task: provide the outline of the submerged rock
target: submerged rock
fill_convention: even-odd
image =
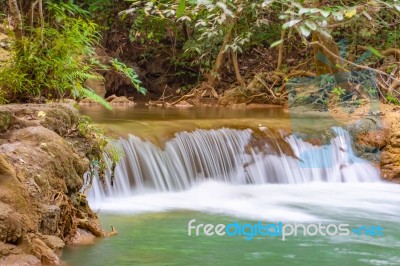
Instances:
[[[113,105],[127,105],[132,106],[136,104],[125,96],[119,96],[121,97],[116,97],[111,100],[110,103]]]
[[[174,105],[175,107],[182,108],[189,108],[195,106],[191,104],[186,101],[182,101]]]
[[[118,97],[114,94],[106,98],[106,101],[109,102],[110,102],[117,98]]]

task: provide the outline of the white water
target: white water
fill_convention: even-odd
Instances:
[[[373,221],[380,221],[398,223],[400,216],[400,186],[387,183],[317,183],[280,185],[276,184],[248,185],[235,185],[212,181],[206,181],[188,190],[179,192],[171,192],[141,191],[129,197],[115,198],[107,198],[100,202],[92,202],[91,206],[96,210],[100,209],[101,213],[134,214],[178,210],[195,211],[232,216],[246,219],[271,221],[318,222],[330,221],[337,222],[344,221],[348,222]]]
[[[288,156],[266,146],[262,152],[252,149],[246,153],[246,147],[252,136],[251,130],[220,129],[216,130],[198,130],[191,133],[180,132],[161,149],[150,142],[131,136],[125,140],[121,140],[121,144],[126,154],[124,161],[117,166],[114,184],[107,178],[105,187],[96,178],[89,194],[89,201],[92,207],[105,212],[134,213],[176,210],[189,210],[231,215],[247,218],[256,219],[306,221],[339,220],[344,217],[367,218],[373,215],[390,219],[400,219],[400,186],[380,182],[379,171],[368,162],[356,157],[353,151],[349,134],[341,128],[334,128],[335,136],[328,145],[319,147],[303,141],[295,136],[291,136],[285,139],[293,150],[295,157]]]
[[[115,169],[115,181],[111,185],[110,174],[107,175],[104,187],[97,177],[93,183],[93,188],[89,196],[97,202],[109,197],[131,196],[137,190],[153,189],[157,191],[178,191],[187,189],[208,179],[235,184],[263,184],[268,183],[289,184],[319,182],[335,183],[340,182],[376,182],[380,180],[378,170],[366,161],[356,157],[352,149],[350,136],[346,131],[340,128],[333,128],[336,135],[331,141],[330,145],[320,146],[315,146],[292,135],[285,139],[292,149],[295,156],[288,156],[279,151],[273,150],[266,143],[263,151],[249,148],[250,152],[246,152],[246,148],[252,136],[251,130],[223,129],[215,130],[197,130],[191,133],[185,132],[178,133],[174,138],[166,143],[164,150],[148,141],[132,136],[120,141],[125,153],[125,159]]]

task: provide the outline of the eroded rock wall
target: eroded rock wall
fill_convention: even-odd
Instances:
[[[0,106],[0,265],[43,264],[59,264],[61,251],[65,243],[72,241],[79,241],[81,233],[91,227],[93,232],[85,232],[98,236],[104,235],[96,215],[90,209],[84,196],[79,191],[83,184],[83,176],[89,167],[89,157],[99,151],[94,140],[86,137],[79,133],[78,126],[80,122],[79,112],[71,104],[50,104],[48,105],[10,105]]]

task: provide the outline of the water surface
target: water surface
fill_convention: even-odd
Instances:
[[[170,189],[162,191],[156,186],[149,186],[131,187],[124,193],[114,192],[108,196],[104,195],[98,199],[91,198],[90,205],[99,213],[103,225],[107,228],[112,225],[120,232],[117,236],[98,240],[95,244],[77,247],[67,247],[62,258],[72,266],[91,265],[283,265],[400,265],[400,185],[376,181],[376,172],[369,164],[365,167],[358,165],[355,169],[363,175],[352,179],[353,171],[344,171],[346,183],[334,178],[327,180],[322,171],[312,171],[310,175],[317,175],[313,182],[294,180],[302,175],[294,173],[287,184],[271,184],[263,182],[248,184],[230,182],[229,178],[217,179],[210,177],[192,183],[178,190]],[[271,108],[262,108],[242,110],[211,108],[187,109],[173,109],[130,107],[110,112],[100,108],[83,107],[82,112],[94,118],[94,122],[106,125],[121,135],[131,134],[155,142],[165,142],[178,132],[200,128],[210,128],[233,127],[242,129],[263,127],[290,130],[292,124],[290,115],[281,109]],[[236,221],[253,223],[259,221],[274,223],[346,223],[353,227],[364,225],[384,227],[384,236],[295,236],[284,241],[276,237],[256,237],[248,242],[244,236],[228,237],[188,236],[188,222],[195,218],[197,223],[228,224]],[[304,128],[329,127],[332,121],[322,117],[296,117],[296,123],[304,124]],[[297,158],[276,157],[275,174],[286,175]],[[256,173],[268,181],[271,172],[258,169],[266,163],[262,160],[256,161]],[[143,166],[144,157],[132,164],[137,168]],[[162,153],[157,148],[153,148],[149,155]],[[346,169],[346,164],[338,164],[339,170]],[[142,173],[144,179],[149,178],[147,170]],[[174,163],[170,161],[164,168],[173,167]],[[342,150],[340,139],[335,148]],[[156,165],[163,165],[163,155]],[[286,160],[291,160],[292,164],[282,164]],[[168,178],[172,180],[177,178],[171,174]],[[211,165],[213,160],[203,160]],[[223,174],[229,173],[220,167]],[[163,174],[152,178],[163,178]],[[165,168],[166,173],[174,173]],[[226,153],[227,159],[233,156]],[[124,174],[130,175],[132,169]]]

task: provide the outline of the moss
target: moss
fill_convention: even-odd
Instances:
[[[5,132],[8,128],[10,126],[12,117],[12,113],[8,111],[0,111],[0,133],[1,133]]]

